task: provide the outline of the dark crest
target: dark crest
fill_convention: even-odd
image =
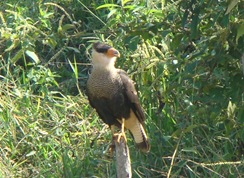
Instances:
[[[93,44],[93,48],[99,53],[105,53],[109,50],[108,49],[112,48],[112,47],[106,44],[99,42],[97,42]]]

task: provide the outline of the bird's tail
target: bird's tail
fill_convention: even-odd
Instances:
[[[132,112],[129,118],[125,120],[125,126],[131,133],[135,141],[136,145],[141,151],[145,152],[149,152],[150,148],[150,146],[148,138],[144,128],[142,124],[138,119],[133,112]]]

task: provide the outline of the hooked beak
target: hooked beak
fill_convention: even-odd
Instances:
[[[120,57],[120,55],[119,51],[114,48],[110,48],[107,53],[108,56],[113,57]]]

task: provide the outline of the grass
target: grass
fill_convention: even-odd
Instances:
[[[201,2],[197,4],[181,1],[174,2],[152,1],[125,1],[121,4],[116,4],[112,1],[64,1],[43,2],[39,1],[12,1],[0,2],[1,37],[0,46],[0,177],[117,177],[114,159],[108,152],[111,139],[111,131],[98,117],[89,104],[86,95],[85,87],[90,67],[89,55],[92,42],[99,40],[109,43],[119,50],[122,56],[117,62],[117,66],[127,71],[137,84],[141,101],[147,117],[146,126],[152,145],[150,153],[146,154],[139,152],[129,134],[128,138],[133,170],[133,177],[243,177],[244,114],[243,73],[240,60],[243,54],[242,13],[241,3],[237,3],[226,16],[224,9],[232,6],[223,2]]]

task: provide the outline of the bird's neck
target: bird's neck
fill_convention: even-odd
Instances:
[[[98,64],[100,65],[93,65],[93,70],[96,71],[111,71],[116,70],[115,66],[113,65],[102,65]]]
[[[107,62],[93,63],[93,69],[102,70],[112,70],[116,69],[115,66],[115,60],[111,59],[111,61]]]

